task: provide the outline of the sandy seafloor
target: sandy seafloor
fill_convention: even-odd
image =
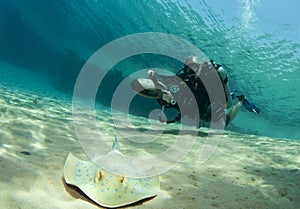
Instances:
[[[66,158],[70,152],[82,159],[87,159],[75,135],[72,117],[72,107],[71,96],[65,95],[56,91],[43,76],[34,74],[6,70],[11,67],[2,63],[0,67],[0,179],[0,209],[36,209],[40,208],[75,209],[92,209],[101,208],[73,189],[65,185],[63,181],[63,166]],[[203,165],[195,164],[201,148],[207,137],[207,129],[201,129],[197,142],[187,157],[174,168],[160,176],[161,186],[161,192],[155,197],[130,206],[127,208],[186,208],[208,209],[213,208],[236,209],[256,208],[267,209],[295,209],[300,208],[300,140],[280,139],[273,139],[267,137],[226,132],[222,136],[222,140],[213,156]],[[168,132],[164,134],[149,148],[156,152],[162,147],[169,147],[170,140],[176,137],[178,125],[167,126]],[[107,108],[98,108],[97,113],[97,120],[102,129],[106,129],[108,133],[112,133],[113,125]],[[123,142],[121,137],[120,142],[122,148],[126,151],[143,149]],[[134,117],[136,126],[145,127],[145,120]],[[130,132],[131,127],[124,122],[124,128]],[[113,136],[107,134],[108,142],[112,141]],[[125,116],[120,113],[120,121]]]

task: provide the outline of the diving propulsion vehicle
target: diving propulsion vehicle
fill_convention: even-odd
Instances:
[[[165,105],[168,107],[173,107],[178,108],[178,107],[177,103],[173,94],[179,92],[179,88],[180,82],[181,78],[180,80],[177,76],[169,76],[159,75],[159,76],[151,70],[149,70],[148,73],[148,78],[138,78],[131,82],[131,86],[133,90],[137,92],[140,96],[151,99],[157,99],[158,101],[161,105]]]
[[[155,99],[159,103],[162,108],[162,113],[159,117],[160,122],[172,123],[180,120],[181,118],[180,109],[178,103],[178,98],[187,97],[183,95],[187,86],[178,76],[157,75],[153,70],[148,70],[148,78],[137,78],[131,82],[131,88],[141,96],[150,99]],[[178,111],[178,115],[176,116],[174,120],[167,120],[163,115],[165,108],[174,108]]]

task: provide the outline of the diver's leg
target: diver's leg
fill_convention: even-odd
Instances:
[[[229,109],[233,104],[233,102],[231,96],[230,92],[231,93],[228,80],[228,76],[224,68],[222,67],[220,67],[217,71],[222,79],[222,81],[224,84],[224,88],[227,100],[226,103],[226,109]]]
[[[226,118],[226,126],[230,124],[234,119],[238,113],[240,109],[243,104],[243,101],[238,101],[237,104],[234,105],[231,110],[227,113]]]
[[[225,87],[226,99],[227,97],[226,109],[229,109],[232,105],[233,103],[232,98],[230,94],[230,90],[228,82],[227,82],[224,87]]]

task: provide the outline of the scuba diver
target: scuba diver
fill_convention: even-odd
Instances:
[[[212,111],[215,111],[214,115],[217,111],[217,119],[224,118],[226,127],[232,122],[242,106],[251,112],[257,114],[261,111],[254,103],[243,95],[236,96],[237,89],[231,92],[229,87],[228,78],[224,68],[220,65],[215,63],[212,59],[208,62],[200,63],[198,57],[192,56],[185,60],[184,67],[173,76],[158,75],[152,70],[148,70],[148,78],[138,78],[131,83],[131,87],[141,96],[148,98],[156,99],[162,108],[163,113],[165,108],[174,108],[178,111],[178,115],[172,120],[167,120],[160,116],[159,119],[161,122],[172,123],[179,121],[181,118],[181,112],[178,103],[187,105],[191,102],[186,102],[190,99],[186,92],[187,87],[193,95],[196,101],[195,101],[198,107],[200,119],[206,122],[218,122],[212,120]],[[226,104],[218,107],[224,107],[221,112],[212,107],[219,105],[212,104],[206,88],[200,78],[203,74],[206,75],[213,71],[217,72],[218,77],[221,81],[225,96]],[[233,101],[236,97],[239,101],[233,106]],[[188,117],[193,117],[193,111],[190,111]],[[200,126],[200,120],[198,123],[198,129]],[[211,82],[215,82],[212,79]],[[227,113],[226,110],[230,110]]]

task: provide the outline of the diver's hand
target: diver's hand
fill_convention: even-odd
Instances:
[[[161,123],[165,123],[166,122],[160,114],[159,118],[158,118]]]

